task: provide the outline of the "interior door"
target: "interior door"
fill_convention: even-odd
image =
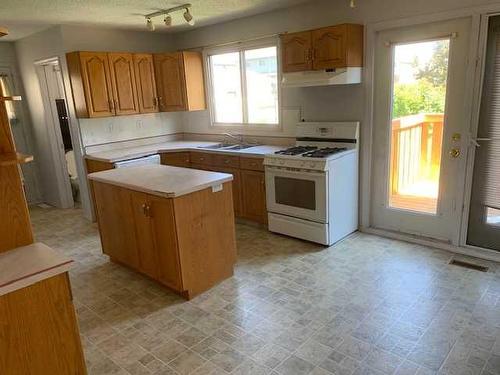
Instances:
[[[422,236],[456,244],[459,240],[459,219],[461,215],[465,177],[464,134],[467,128],[468,106],[465,97],[471,19],[465,18],[382,31],[377,34],[375,58],[374,112],[371,226],[378,228]]]
[[[89,117],[106,117],[115,115],[113,100],[112,88],[107,53],[103,52],[81,52],[80,57],[81,61],[82,77],[84,85]]]
[[[311,31],[306,31],[297,33],[285,34],[281,36],[282,62],[282,72],[294,72],[312,70],[312,57]]]
[[[134,66],[132,54],[128,53],[108,53],[109,66],[113,93],[113,98],[116,115],[126,115],[139,113],[136,85]]]
[[[478,131],[476,141],[476,147],[467,236],[467,244],[490,249],[500,251],[500,15],[490,18],[489,23],[485,65]]]
[[[154,70],[153,59],[152,54],[133,54],[135,73],[139,107],[139,111],[142,113],[158,112],[158,102]]]
[[[183,64],[182,53],[166,53],[154,55],[154,62],[160,111],[181,111],[187,108],[186,90]]]

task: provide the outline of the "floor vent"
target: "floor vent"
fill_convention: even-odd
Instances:
[[[455,260],[457,259],[452,259],[449,263],[449,264],[458,266],[475,270],[483,272],[487,272],[488,271],[488,267],[483,266],[471,263],[465,261]]]

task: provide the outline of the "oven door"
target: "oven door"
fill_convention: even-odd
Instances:
[[[299,171],[284,169],[277,167],[267,166],[265,171],[266,187],[267,207],[269,212],[310,220],[323,223],[327,223],[327,209],[328,205],[327,190],[328,179],[327,172]]]

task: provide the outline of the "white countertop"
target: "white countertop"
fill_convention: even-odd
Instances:
[[[72,260],[41,243],[35,243],[30,245],[10,250],[0,254],[0,296],[13,292],[22,288],[27,287],[45,279],[49,278],[68,271],[73,264]]]
[[[212,146],[221,142],[193,141],[169,141],[165,142],[117,149],[107,151],[95,152],[87,154],[86,158],[94,160],[112,163],[125,160],[147,156],[160,153],[187,151],[212,152],[213,153],[238,155],[253,157],[261,157],[267,154],[286,148],[288,146],[283,146],[261,145],[248,148],[241,150],[234,150],[208,149],[198,148],[201,146]]]
[[[161,165],[147,165],[135,167],[114,169],[90,174],[88,177],[92,180],[119,186],[133,190],[168,198],[174,198],[211,187],[214,188],[226,182],[234,180],[231,174]]]

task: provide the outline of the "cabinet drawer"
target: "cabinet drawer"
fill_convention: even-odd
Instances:
[[[161,154],[161,164],[166,165],[176,166],[183,167],[189,167],[190,165],[190,156],[189,152],[175,152],[173,153],[165,153]]]
[[[198,152],[192,152],[191,151],[190,156],[191,163],[195,164],[208,165],[213,165],[213,154]]]
[[[264,159],[262,158],[257,158],[241,157],[240,159],[240,163],[241,169],[250,170],[260,171],[264,171],[264,167],[263,163]]]
[[[217,166],[224,167],[226,167],[239,168],[240,164],[240,158],[239,156],[235,156],[220,154],[214,154],[213,157],[213,164]]]

